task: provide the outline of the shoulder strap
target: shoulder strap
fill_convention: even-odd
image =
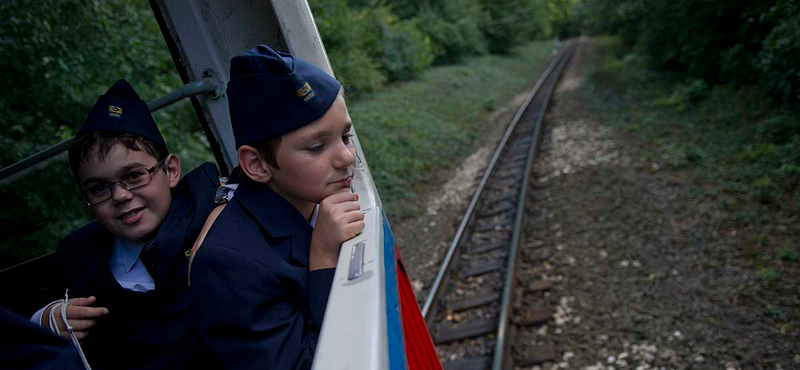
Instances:
[[[227,203],[216,206],[213,210],[212,210],[208,217],[199,234],[197,239],[192,247],[190,256],[189,260],[188,275],[188,282],[191,286],[191,269],[193,260],[196,254],[203,242],[209,230],[222,211],[227,205]]]

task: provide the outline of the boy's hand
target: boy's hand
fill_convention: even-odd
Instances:
[[[320,202],[316,225],[312,233],[310,253],[309,270],[315,270],[327,268],[335,268],[338,259],[341,243],[358,235],[365,228],[364,215],[360,210],[360,206],[358,202],[358,195],[346,189],[346,191],[333,194],[324,199]]]
[[[66,308],[66,312],[67,320],[72,327],[77,339],[82,340],[87,336],[90,328],[97,324],[99,317],[108,313],[108,309],[104,307],[90,307],[97,299],[93,296],[86,298],[75,298],[69,299],[69,303]],[[69,339],[69,333],[62,319],[60,311],[60,306],[57,311],[53,313],[56,319],[59,331],[63,337]],[[49,327],[49,316],[51,311],[56,305],[54,304],[47,307],[43,314],[41,323],[43,327]]]

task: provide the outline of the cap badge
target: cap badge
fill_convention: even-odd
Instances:
[[[112,105],[109,105],[108,110],[108,117],[119,118],[122,116],[123,109],[120,107]]]
[[[310,85],[306,82],[303,86],[296,91],[298,96],[305,102],[307,102],[315,97],[316,95]]]

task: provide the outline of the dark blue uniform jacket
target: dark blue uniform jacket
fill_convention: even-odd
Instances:
[[[97,300],[95,306],[108,308],[109,313],[101,317],[99,323],[91,329],[83,344],[84,351],[93,369],[182,369],[192,367],[201,359],[195,327],[191,324],[191,306],[187,276],[188,262],[186,251],[191,249],[207,217],[214,206],[213,199],[219,180],[216,166],[207,162],[185,176],[172,191],[172,200],[168,214],[159,229],[154,242],[156,256],[153,268],[148,267],[155,282],[155,290],[147,292],[136,292],[122,288],[114,278],[109,266],[115,236],[96,221],[62,239],[55,254],[54,267],[54,287],[57,294],[62,294],[67,287],[70,297],[96,296]]]
[[[36,370],[43,369],[82,370],[84,368],[78,353],[72,343],[32,323],[28,320],[0,306],[0,326],[2,330],[0,337],[0,368],[9,370],[14,369]]]
[[[308,369],[311,365],[335,269],[308,271],[312,227],[294,206],[263,184],[245,180],[237,189],[234,197],[216,220],[194,258],[191,279],[194,310],[204,346],[224,368],[241,370],[250,369]]]

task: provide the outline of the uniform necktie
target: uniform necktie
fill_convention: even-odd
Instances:
[[[139,258],[142,262],[144,266],[155,282],[156,279],[156,271],[155,267],[156,257],[156,249],[151,241],[145,244],[145,245],[139,255]]]

